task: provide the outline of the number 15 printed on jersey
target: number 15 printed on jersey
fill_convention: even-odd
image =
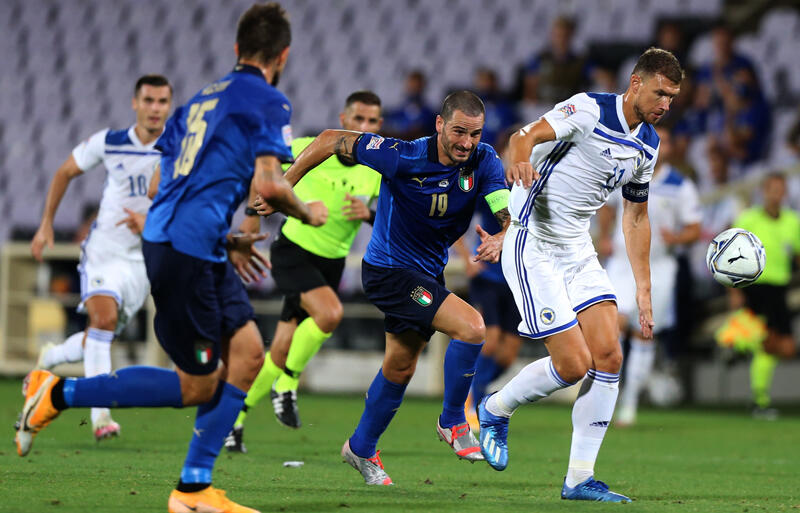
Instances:
[[[198,153],[202,145],[207,128],[207,123],[204,119],[205,114],[215,108],[220,99],[216,98],[199,103],[196,103],[191,105],[187,121],[187,132],[181,143],[181,152],[175,164],[173,178],[177,178],[180,175],[187,176],[191,171]]]

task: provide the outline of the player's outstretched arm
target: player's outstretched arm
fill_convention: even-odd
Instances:
[[[637,291],[636,298],[639,311],[639,320],[642,333],[645,338],[652,338],[654,323],[652,316],[650,269],[649,261],[651,232],[647,206],[647,202],[631,202],[625,198],[623,204],[622,227],[626,245],[626,249],[633,273]]]
[[[74,156],[70,155],[66,160],[59,168],[51,181],[46,198],[40,225],[31,242],[31,253],[38,261],[42,261],[42,254],[45,246],[52,248],[54,240],[53,227],[53,223],[56,211],[71,180],[84,172],[78,166]]]
[[[292,187],[309,171],[335,154],[339,156],[344,162],[355,163],[353,154],[355,142],[362,133],[353,131],[332,129],[326,129],[297,156],[294,163],[288,170],[285,177]]]
[[[530,157],[534,146],[541,143],[556,140],[556,134],[552,127],[546,120],[542,118],[525,126],[511,135],[507,154],[508,166],[506,170],[506,179],[509,184],[516,184],[529,188],[539,175],[530,162]]]
[[[307,204],[298,198],[289,182],[285,178],[279,161],[274,155],[264,155],[256,159],[255,173],[253,181],[256,192],[266,201],[278,210],[290,216],[300,219],[303,223],[318,226],[324,224],[327,219],[328,210],[322,202],[311,202]]]
[[[258,233],[261,227],[261,223],[259,215],[257,211],[254,207],[256,201],[259,196],[255,189],[255,180],[251,180],[250,189],[248,198],[245,209],[245,216],[239,227],[239,231],[243,233]]]

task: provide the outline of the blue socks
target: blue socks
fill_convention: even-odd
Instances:
[[[376,452],[377,441],[386,429],[401,404],[406,387],[406,385],[390,382],[383,376],[381,368],[367,391],[365,402],[365,408],[359,423],[350,439],[350,448],[357,455],[364,458],[369,458],[374,456]]]
[[[471,344],[453,338],[448,346],[445,356],[444,367],[444,391],[443,410],[439,420],[441,427],[445,428],[466,422],[464,407],[476,369],[476,361],[484,344]]]
[[[114,408],[137,407],[164,407],[169,406],[178,408],[183,407],[179,377],[176,372],[156,367],[138,366],[130,366],[108,374],[103,374],[88,378],[65,378],[63,388],[64,401],[68,407],[101,407]]]
[[[246,393],[238,388],[226,382],[220,382],[214,397],[211,401],[198,406],[194,430],[181,474],[181,482],[186,484],[197,483],[210,484],[214,463],[227,435],[232,428],[236,418],[243,406]]]
[[[472,399],[472,403],[477,406],[485,395],[488,386],[504,372],[505,368],[498,364],[492,356],[487,356],[482,353],[478,356],[475,370],[475,374],[471,387]]]

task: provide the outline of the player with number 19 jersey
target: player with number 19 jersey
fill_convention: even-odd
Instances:
[[[263,155],[273,155],[283,162],[292,162],[290,121],[291,107],[286,96],[265,81],[259,69],[249,65],[238,65],[231,73],[203,89],[185,105],[179,108],[168,122],[164,133],[155,145],[163,152],[160,186],[149,213],[143,236],[145,240],[153,242],[170,242],[174,249],[197,258],[215,262],[226,261],[225,241],[235,209],[247,197],[256,157]]]
[[[451,167],[439,163],[436,136],[426,137],[409,142],[365,133],[354,148],[355,161],[378,170],[383,176],[373,231],[364,259],[369,264],[380,267],[413,269],[435,277],[441,274],[448,260],[448,249],[469,228],[477,203],[493,193],[506,190],[502,162],[492,147],[484,143],[479,143],[471,158],[466,163]]]

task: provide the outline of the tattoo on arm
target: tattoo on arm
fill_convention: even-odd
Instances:
[[[334,153],[339,156],[342,161],[347,164],[356,164],[353,153],[354,144],[359,135],[350,134],[346,134],[338,137],[335,143],[334,149]]]
[[[502,228],[510,221],[510,214],[508,208],[506,207],[494,213],[494,216]]]

